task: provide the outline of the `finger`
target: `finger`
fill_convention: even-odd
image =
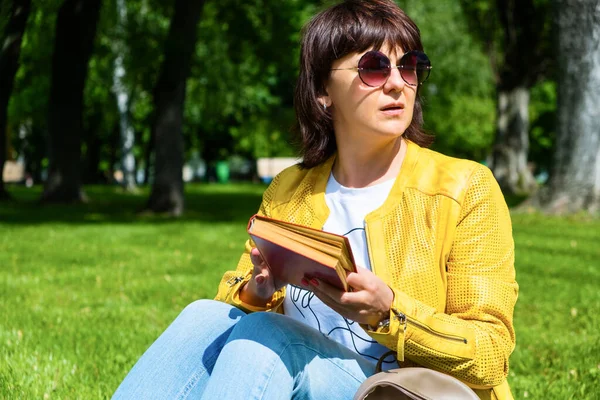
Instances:
[[[271,296],[276,289],[272,278],[271,277],[269,269],[267,267],[263,267],[259,265],[254,266],[253,276],[254,286],[256,289],[258,295],[262,298],[266,298]]]
[[[270,271],[268,267],[263,263],[262,264],[254,265],[254,273],[257,283],[261,284],[269,280],[270,276]]]
[[[363,283],[360,274],[355,272],[351,272],[347,275],[346,280],[349,286],[356,290],[360,290],[361,289],[363,285],[361,284]]]
[[[343,291],[320,280],[314,278],[308,281],[309,289],[316,293],[320,294],[319,298],[323,298],[327,297],[331,301],[348,309],[353,309],[357,307],[363,307],[367,302],[369,293],[363,290],[348,292]]]
[[[337,303],[341,303],[340,299],[345,292],[321,280],[314,278],[308,280],[311,289],[316,293],[316,292],[320,293],[324,296],[326,296]]]
[[[264,263],[264,258],[263,260],[262,256],[257,248],[252,248],[250,255],[251,260],[254,265],[259,265]]]
[[[353,289],[358,290],[369,290],[374,287],[378,286],[380,283],[384,284],[382,280],[377,276],[370,271],[366,269],[362,268],[358,268],[356,272],[350,272],[347,276],[347,282]]]
[[[367,319],[371,314],[367,310],[363,310],[354,306],[356,305],[349,304],[339,303],[328,296],[323,293],[325,292],[313,292],[315,296],[321,300],[324,304],[342,316],[350,320],[355,321],[359,323],[367,323],[368,319]]]

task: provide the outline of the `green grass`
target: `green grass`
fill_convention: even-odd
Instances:
[[[185,306],[195,299],[213,296],[222,273],[235,266],[246,238],[245,224],[260,202],[263,185],[196,185],[187,187],[187,212],[180,220],[157,217],[138,217],[134,214],[144,204],[147,194],[127,195],[112,187],[87,187],[92,204],[42,207],[34,202],[40,189],[10,188],[18,202],[0,204],[0,399],[86,399],[109,398],[134,362]],[[516,213],[513,218],[517,255],[517,277],[520,284],[520,295],[515,315],[518,343],[511,360],[510,381],[515,398],[542,399],[594,399],[600,389],[600,221],[583,216],[562,218]]]

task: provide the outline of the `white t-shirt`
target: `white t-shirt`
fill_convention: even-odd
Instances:
[[[323,228],[326,231],[346,236],[349,240],[355,261],[358,267],[363,267],[371,270],[364,224],[365,216],[382,205],[387,197],[395,181],[389,180],[376,185],[364,188],[348,188],[340,185],[331,174],[327,184],[325,198],[330,214]],[[385,353],[390,350],[374,341],[356,322],[344,318],[323,303],[311,292],[292,285],[288,285],[284,305],[285,314],[308,325],[313,327],[325,335],[349,348],[374,363]],[[383,364],[383,370],[396,367],[395,357],[387,357]]]

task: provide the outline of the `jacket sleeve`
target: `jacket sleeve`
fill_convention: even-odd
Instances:
[[[253,269],[253,265],[250,259],[250,252],[254,245],[251,239],[246,241],[244,251],[239,260],[236,270],[226,272],[220,282],[215,300],[221,301],[235,306],[247,312],[264,311],[275,311],[282,305],[285,294],[285,287],[276,292],[264,308],[253,306],[242,301],[239,296],[240,289],[251,279]],[[258,214],[271,217],[271,205],[277,189],[281,177],[278,174],[273,180],[264,193]]]
[[[435,308],[427,305],[396,289],[391,315],[389,330],[385,332],[368,332],[378,341],[397,352],[399,361],[406,358],[420,365],[432,368],[452,375],[475,388],[490,388],[503,382],[508,373],[508,359],[515,346],[515,333],[513,327],[513,310],[517,298],[518,286],[515,280],[514,259],[514,246],[509,212],[501,192],[492,174],[486,167],[478,166],[470,177],[465,195],[462,201],[453,240],[446,263],[447,277],[447,300],[445,313],[437,312]]]

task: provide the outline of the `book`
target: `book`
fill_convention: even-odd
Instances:
[[[258,215],[250,217],[247,230],[266,263],[275,280],[276,288],[286,283],[302,287],[301,281],[304,276],[308,279],[317,278],[345,291],[351,290],[346,280],[348,272],[356,272],[356,267],[348,239],[343,236],[320,230]]]

